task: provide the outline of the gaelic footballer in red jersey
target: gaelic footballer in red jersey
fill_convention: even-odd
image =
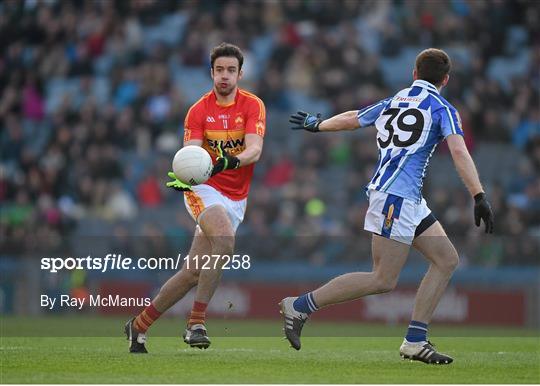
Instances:
[[[255,139],[264,137],[265,123],[265,110],[262,101],[254,95],[238,88],[234,100],[225,106],[220,104],[214,91],[207,93],[191,107],[185,119],[184,144],[198,144],[202,141],[201,145],[209,152],[214,160],[218,157],[217,147],[219,146],[233,156],[237,156],[246,150],[246,135],[252,135]],[[250,183],[255,165],[252,163],[238,169],[226,170],[213,176],[206,184],[213,187],[225,196],[233,200],[241,200],[247,197]]]
[[[159,316],[182,298],[191,288],[196,287],[195,301],[184,334],[184,342],[192,347],[207,348],[210,344],[205,325],[205,310],[219,283],[222,265],[227,261],[215,256],[233,256],[235,233],[244,216],[249,189],[255,163],[261,155],[266,123],[264,103],[256,96],[238,87],[238,82],[242,77],[243,54],[237,46],[223,43],[213,49],[210,56],[213,89],[204,95],[187,111],[184,127],[184,146],[191,145],[201,146],[209,152],[214,161],[212,176],[206,183],[192,187],[174,178],[167,186],[183,191],[186,208],[196,223],[194,238],[189,254],[191,258],[180,270],[163,285],[158,294],[144,311],[126,324],[125,330],[130,343],[130,352],[145,353],[146,331]],[[212,260],[203,268],[201,261],[192,258],[204,255],[211,256]]]

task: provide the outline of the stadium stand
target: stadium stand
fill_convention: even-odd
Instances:
[[[362,221],[367,205],[363,190],[376,160],[373,131],[366,130],[330,138],[289,132],[287,115],[299,108],[327,115],[362,107],[409,83],[414,56],[424,47],[435,46],[449,50],[455,64],[445,96],[460,110],[468,143],[493,202],[497,237],[486,240],[473,225],[471,202],[459,180],[444,145],[433,160],[424,189],[432,208],[453,238],[462,239],[464,264],[483,266],[538,265],[540,225],[540,10],[521,1],[425,1],[421,2],[357,1],[330,2],[314,1],[223,1],[49,1],[5,1],[0,4],[0,163],[1,251],[7,255],[44,248],[52,251],[78,236],[120,234],[123,229],[133,235],[165,235],[175,248],[174,237],[188,237],[193,226],[183,208],[182,197],[164,187],[172,156],[181,143],[184,116],[190,104],[210,88],[208,50],[222,41],[232,41],[246,50],[245,87],[260,96],[267,104],[269,124],[263,157],[257,167],[245,223],[240,228],[241,236],[327,236],[322,253],[312,254],[293,244],[282,254],[266,253],[267,259],[284,259],[292,255],[316,265],[352,261],[359,251],[354,244],[340,241],[365,238]],[[421,14],[418,22],[406,16],[411,14]]]

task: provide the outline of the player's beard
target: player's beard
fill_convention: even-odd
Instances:
[[[216,92],[221,96],[225,97],[230,95],[234,90],[236,86],[237,85],[229,85],[229,86],[225,88],[219,87],[219,85],[218,83],[215,87]]]

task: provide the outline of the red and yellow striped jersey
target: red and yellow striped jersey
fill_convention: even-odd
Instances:
[[[214,161],[217,156],[216,151],[218,144],[233,156],[245,150],[245,134],[256,134],[264,138],[266,123],[266,115],[264,103],[256,96],[242,89],[238,89],[234,102],[225,106],[219,105],[213,90],[207,93],[189,109],[185,119],[184,130],[184,143],[190,140],[199,139],[203,141],[202,145],[210,154]],[[232,200],[240,200],[247,197],[253,173],[254,163],[234,170],[226,170],[210,178],[206,183],[213,187]]]

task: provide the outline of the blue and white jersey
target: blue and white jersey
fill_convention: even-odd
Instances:
[[[427,81],[417,79],[410,87],[402,90],[392,97],[383,100],[359,111],[357,117],[361,127],[369,126],[374,124],[377,130],[377,143],[379,150],[379,157],[373,178],[367,186],[366,190],[377,190],[413,200],[419,202],[422,198],[421,191],[428,163],[438,143],[450,135],[455,134],[463,135],[460,118],[456,109],[440,95],[436,87]]]

